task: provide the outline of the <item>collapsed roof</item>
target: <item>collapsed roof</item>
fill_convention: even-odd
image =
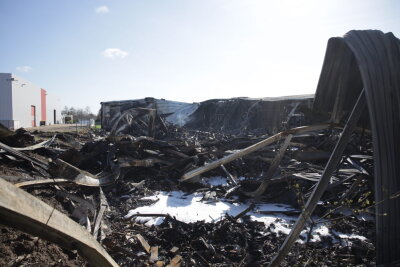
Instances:
[[[269,98],[247,98],[215,99],[209,100],[199,103],[188,103],[173,101],[162,99],[149,98],[134,100],[103,102],[101,104],[101,121],[103,129],[110,130],[115,122],[121,115],[126,110],[138,107],[156,109],[158,114],[166,119],[166,121],[175,125],[184,126],[194,129],[209,129],[235,133],[250,131],[257,131],[260,133],[275,133],[282,128],[283,124],[288,123],[292,126],[297,126],[307,124],[306,118],[298,111],[311,110],[314,95],[300,95],[298,96],[292,96]]]

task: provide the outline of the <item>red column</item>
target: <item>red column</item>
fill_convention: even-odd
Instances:
[[[31,125],[32,127],[36,127],[36,107],[32,105],[31,106]]]

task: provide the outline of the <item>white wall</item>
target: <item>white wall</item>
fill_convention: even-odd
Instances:
[[[57,124],[62,123],[61,113],[62,107],[63,109],[61,100],[59,97],[47,92],[47,97],[46,101],[47,101],[46,107],[47,105],[47,111],[46,109],[47,115],[47,119],[46,124],[50,124],[53,125],[54,123],[54,110],[56,110],[56,122]]]
[[[10,128],[14,128],[14,125],[12,119],[13,115],[12,108],[12,91],[11,82],[12,84],[11,77],[12,79],[11,73],[0,73],[0,123],[1,123],[5,126]]]
[[[40,121],[42,120],[41,105],[41,88],[22,78],[10,73],[0,73],[0,122],[7,127],[16,129],[22,127],[26,128],[32,126],[31,105],[35,106],[36,114],[36,126],[40,126]],[[48,92],[47,91],[46,100],[46,124],[54,124],[54,110],[56,110],[56,123],[62,123],[61,116],[62,104],[60,98]]]
[[[41,114],[41,88],[13,74],[14,81],[12,83],[12,100],[13,104],[12,111],[13,109],[14,128],[25,127],[32,127],[31,105],[35,106],[36,112],[36,126],[40,126]]]

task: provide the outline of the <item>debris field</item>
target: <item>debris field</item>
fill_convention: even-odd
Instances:
[[[279,150],[281,142],[274,143],[244,157],[212,170],[196,181],[189,183],[180,182],[180,177],[189,170],[225,156],[234,154],[239,150],[261,141],[266,137],[247,134],[238,136],[208,131],[193,130],[170,125],[166,136],[162,139],[124,134],[120,141],[111,141],[106,132],[98,132],[88,129],[80,133],[64,133],[28,132],[21,129],[2,139],[10,145],[28,148],[34,144],[43,144],[36,149],[22,151],[30,158],[45,162],[51,159],[50,168],[46,170],[12,153],[1,153],[1,176],[69,216],[95,236],[115,261],[122,266],[157,264],[169,265],[173,259],[183,266],[197,265],[201,266],[266,265],[275,253],[303,208],[304,202],[321,174],[325,163],[340,131],[333,128],[293,137],[282,160],[269,181],[265,194],[255,198],[246,195],[259,186]],[[293,253],[287,260],[287,264],[321,263],[374,264],[374,223],[368,209],[373,202],[370,184],[372,165],[370,142],[368,135],[355,134],[336,173],[332,178],[334,182],[322,199],[317,211],[293,249]],[[19,234],[21,241],[12,239],[17,234],[11,228],[3,227],[2,232],[3,245],[15,250],[11,252],[2,251],[4,264],[14,261],[19,264],[38,264],[35,251],[36,245],[29,246],[36,238],[25,234]],[[80,170],[106,179],[105,173],[111,173],[114,182],[100,187],[88,185],[80,180],[57,179],[67,176],[73,178],[67,170],[62,169],[64,162]],[[76,252],[62,250],[67,258],[74,258],[73,265],[84,262]]]
[[[378,207],[384,201],[398,201],[395,186],[381,202],[376,195],[378,185],[376,175],[383,167],[377,163],[377,122],[368,120],[380,112],[371,110],[370,88],[358,78],[361,73],[328,71],[333,47],[329,44],[315,100],[310,98],[269,100],[235,99],[207,101],[190,107],[172,102],[174,108],[168,109],[168,102],[150,98],[119,104],[103,103],[101,114],[107,123],[102,130],[87,128],[75,131],[57,132],[19,129],[12,131],[0,126],[0,266],[217,266],[372,266],[397,260],[381,253],[376,241],[380,234],[376,216],[392,219],[394,210],[377,216]],[[330,97],[334,104],[324,105],[328,98],[322,92],[329,75],[347,77],[350,82],[336,89],[337,97]],[[393,38],[378,31],[351,31],[345,38]],[[263,126],[265,111],[278,109],[280,124],[271,118],[272,126]],[[337,61],[356,68],[353,55],[341,54]],[[350,92],[346,86],[357,88]]]

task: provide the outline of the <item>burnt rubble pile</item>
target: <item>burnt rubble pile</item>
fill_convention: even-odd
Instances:
[[[116,262],[123,266],[152,264],[177,266],[196,265],[202,266],[217,265],[222,266],[268,264],[287,234],[278,230],[284,223],[291,225],[299,214],[321,174],[340,133],[340,129],[331,128],[293,137],[281,162],[271,178],[265,193],[256,198],[249,197],[246,193],[256,190],[279,152],[282,141],[264,147],[252,153],[214,169],[188,183],[180,181],[180,177],[191,170],[204,166],[213,161],[234,154],[267,138],[267,136],[227,135],[222,132],[203,131],[168,125],[167,132],[161,140],[141,135],[143,131],[121,133],[115,136],[90,130],[84,133],[55,133],[18,131],[7,136],[2,146],[16,142],[15,138],[26,141],[20,144],[24,151],[19,152],[17,146],[0,154],[2,177],[61,211],[94,235]],[[293,252],[286,260],[286,264],[322,263],[374,264],[374,240],[373,222],[367,214],[373,205],[373,197],[371,185],[373,169],[370,134],[361,131],[354,134],[332,179],[332,183],[318,205],[314,220],[293,248]],[[183,192],[181,197],[202,196],[200,201],[211,208],[221,200],[241,207],[233,214],[227,213],[211,222],[200,221],[188,222],[178,220],[174,214],[129,214],[130,210],[154,204],[158,200],[143,200],[143,198],[156,195],[160,192]],[[287,205],[291,209],[273,211],[261,210],[264,203],[279,203]],[[144,216],[164,219],[160,225],[147,226],[137,222]],[[262,216],[271,216],[275,220],[268,224],[252,219],[249,212]],[[80,264],[82,260],[73,249],[66,257],[73,257],[69,264]],[[329,224],[329,233],[321,235],[311,228]],[[219,177],[227,182],[219,185],[207,183],[208,177]],[[5,237],[15,233],[8,228],[3,228],[3,241],[13,243]],[[33,263],[36,256],[24,257],[20,262]],[[34,159],[48,166],[43,168],[29,160]],[[28,150],[33,144],[43,144],[32,150]],[[30,158],[25,159],[18,156],[18,152]],[[4,260],[13,261],[12,254]],[[28,249],[28,255],[36,255]],[[351,234],[362,238],[351,238]],[[95,185],[91,179],[98,180]]]
[[[247,99],[213,100],[192,104],[148,98],[140,100],[103,102],[101,112],[102,130],[67,131],[54,133],[43,131],[30,132],[23,129],[13,131],[0,127],[0,230],[0,265],[40,265],[46,262],[55,265],[79,266],[86,264],[93,266],[322,266],[354,266],[395,265],[399,259],[397,250],[400,190],[396,179],[400,173],[399,162],[400,119],[398,109],[400,98],[400,41],[392,35],[376,31],[351,31],[342,38],[330,38],[315,99]]]

